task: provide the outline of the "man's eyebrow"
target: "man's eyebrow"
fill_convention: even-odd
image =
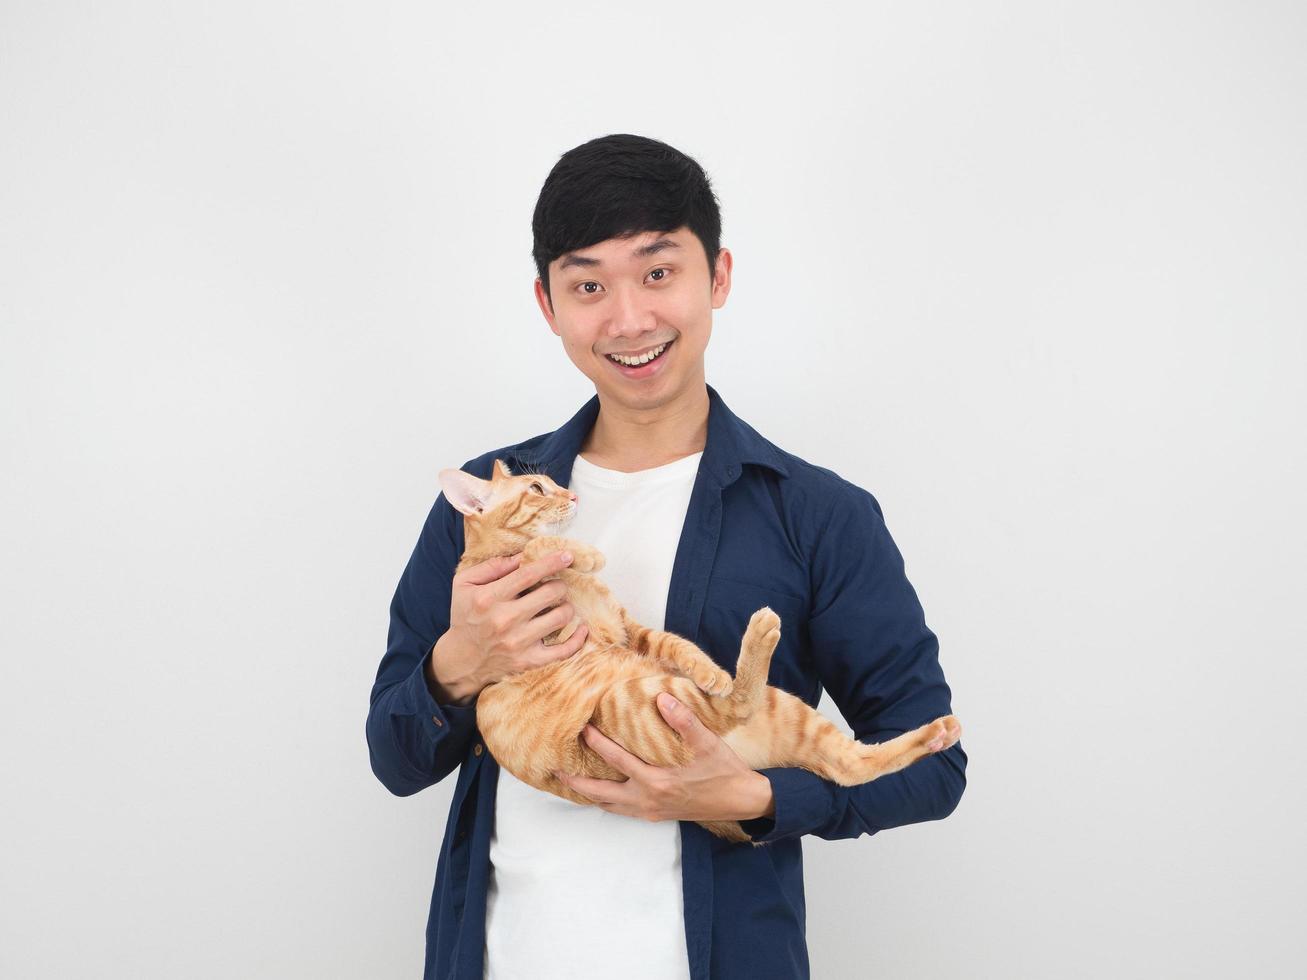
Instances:
[[[666,237],[661,237],[648,244],[635,249],[632,254],[634,258],[642,258],[669,249],[681,249],[680,243]],[[559,267],[561,271],[572,266],[589,267],[602,265],[601,260],[569,252],[563,259]]]

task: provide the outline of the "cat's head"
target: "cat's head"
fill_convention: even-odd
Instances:
[[[439,474],[439,480],[446,498],[453,507],[465,516],[467,525],[485,528],[509,529],[532,537],[546,533],[557,533],[575,514],[577,496],[545,475],[536,473],[514,475],[501,460],[495,459],[490,480],[484,480],[458,469],[444,469]]]

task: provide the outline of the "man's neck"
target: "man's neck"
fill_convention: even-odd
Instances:
[[[600,410],[593,427],[579,451],[586,461],[602,467],[623,472],[634,472],[666,464],[705,449],[707,437],[709,406],[707,390],[704,385],[665,405],[646,410],[634,410],[610,403],[600,394]]]

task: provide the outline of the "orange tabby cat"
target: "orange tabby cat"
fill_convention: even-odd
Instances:
[[[477,698],[477,728],[494,759],[522,782],[582,805],[593,802],[560,783],[551,773],[556,770],[598,778],[619,779],[623,776],[586,745],[580,733],[588,722],[648,764],[683,767],[692,760],[690,749],[664,720],[654,700],[658,692],[667,691],[691,709],[706,727],[724,739],[750,768],[801,767],[846,787],[868,782],[954,744],[960,736],[960,723],[951,714],[881,744],[866,744],[845,736],[834,724],[797,697],[766,684],[772,654],[780,639],[780,619],[766,606],[754,613],[744,634],[734,679],[688,639],[637,624],[594,573],[603,568],[604,557],[590,545],[549,534],[571,518],[575,505],[571,494],[542,473],[514,476],[500,460],[495,460],[491,480],[482,480],[458,469],[443,470],[439,478],[448,501],[464,515],[466,547],[457,569],[522,551],[527,562],[564,548],[574,555],[572,564],[560,572],[576,615],[569,625],[544,641],[562,643],[584,620],[590,629],[584,645],[574,655],[503,679],[482,689]],[[736,821],[707,821],[700,824],[719,837],[744,843],[751,840]]]

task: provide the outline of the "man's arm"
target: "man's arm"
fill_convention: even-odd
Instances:
[[[860,742],[880,743],[951,712],[951,693],[939,664],[937,638],[926,625],[919,601],[905,574],[903,560],[884,523],[879,505],[867,491],[849,486],[850,496],[841,497],[812,552],[812,614],[808,624],[810,654],[825,688]],[[830,840],[855,837],[898,826],[945,818],[956,808],[965,787],[966,754],[959,744],[869,783],[846,788],[800,768],[761,769],[773,788],[775,814],[740,822],[758,844],[809,833]]]
[[[455,533],[463,518],[440,494],[427,518],[418,541],[399,582],[391,604],[388,644],[371,693],[366,735],[373,772],[392,794],[409,796],[443,779],[461,763],[475,730],[475,704],[437,685],[430,663],[433,646],[449,628],[452,582],[460,550],[461,534]],[[440,703],[435,693],[449,695],[452,703]]]

